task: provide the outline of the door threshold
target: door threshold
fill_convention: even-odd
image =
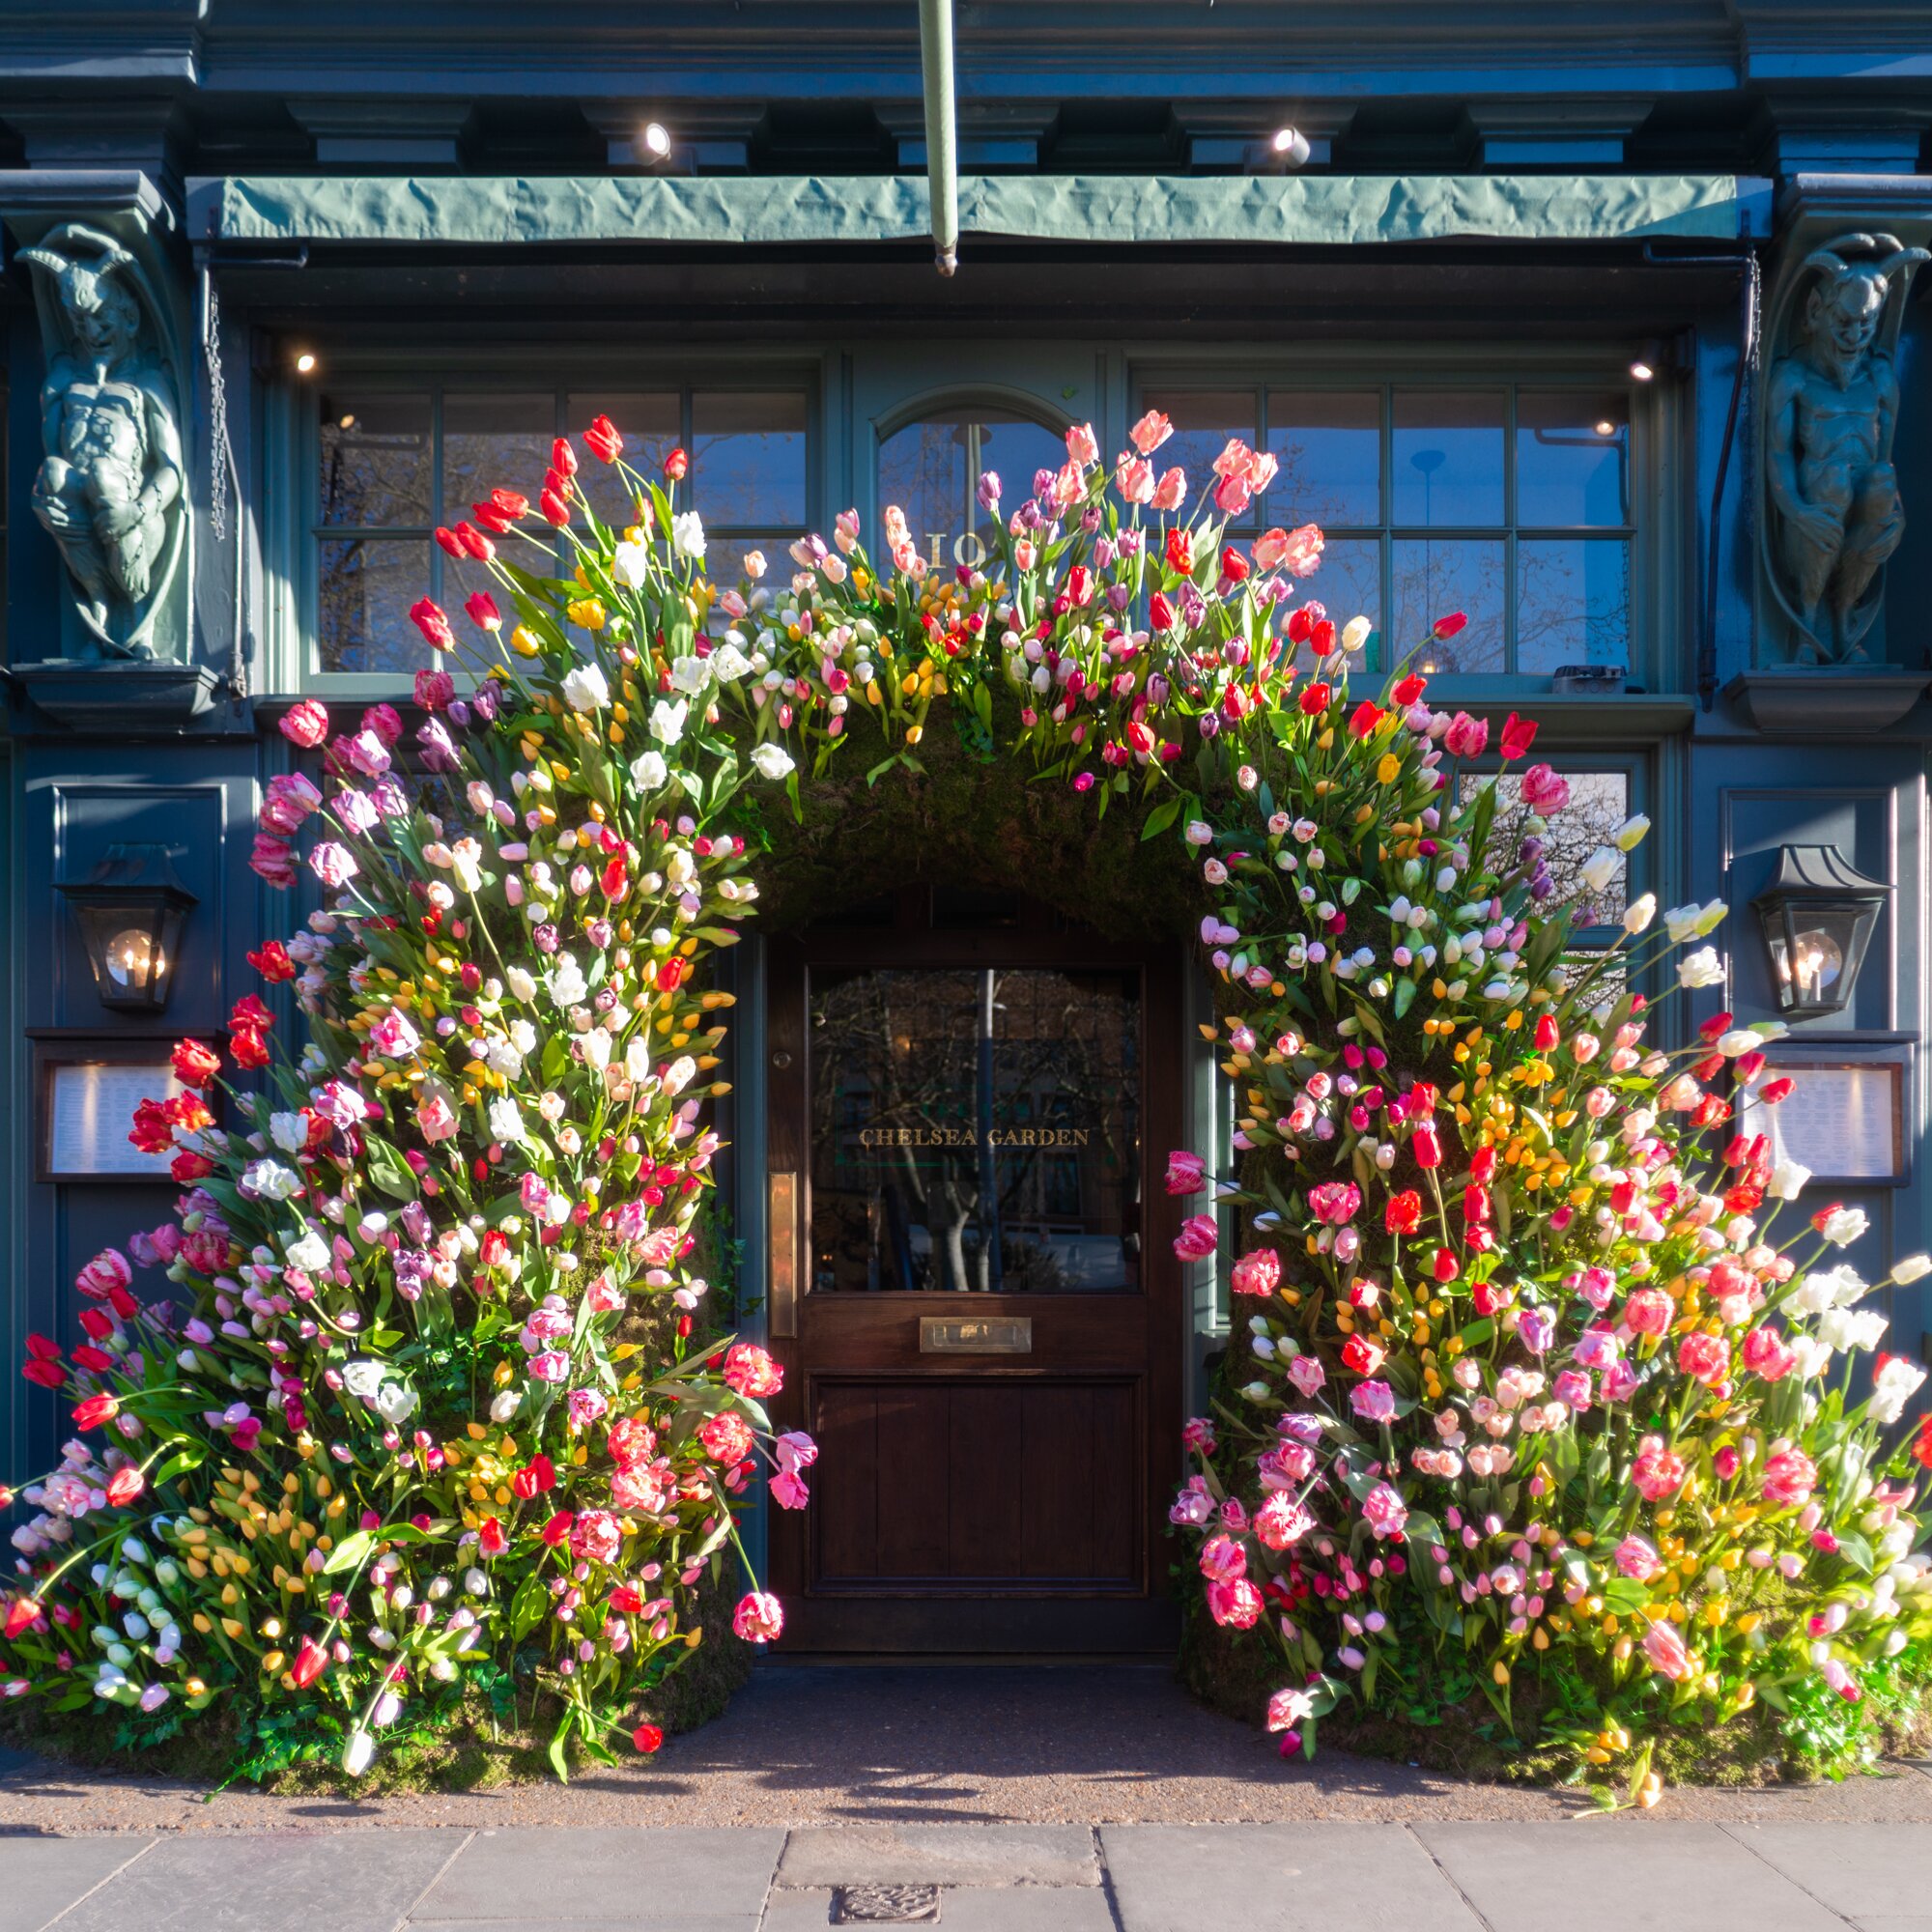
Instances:
[[[802,1650],[760,1653],[753,1662],[753,1671],[798,1665],[818,1668],[859,1668],[948,1666],[1057,1668],[1096,1666],[1171,1669],[1177,1661],[1173,1651],[1016,1652],[984,1652]]]

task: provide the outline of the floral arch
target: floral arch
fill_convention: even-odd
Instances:
[[[640,475],[608,420],[558,443],[536,502],[501,487],[438,540],[496,577],[456,620],[426,601],[413,612],[443,668],[417,674],[418,728],[383,704],[341,725],[309,699],[281,722],[322,771],[271,781],[252,863],[275,886],[313,872],[327,905],[250,959],[306,1016],[308,1044],[278,1051],[287,1009],[243,998],[222,1046],[183,1041],[177,1093],[142,1106],[133,1138],[170,1157],[184,1191],[176,1219],[95,1259],[77,1279],[77,1345],[32,1337],[26,1376],[73,1403],[62,1466],[30,1485],[4,1639],[5,1691],[73,1711],[104,1704],[136,1743],[219,1703],[318,1714],[355,1774],[392,1726],[477,1691],[545,1700],[554,1763],[660,1740],[638,1707],[706,1638],[700,1593],[741,1562],[735,1520],[760,1473],[780,1506],[804,1507],[814,1445],[769,1424],[779,1369],[760,1348],[712,1331],[703,1224],[727,995],[704,975],[776,877],[836,877],[843,826],[910,777],[937,810],[1010,811],[1050,832],[1069,880],[1157,844],[1218,987],[1217,1045],[1237,1101],[1236,1173],[1175,1152],[1167,1184],[1196,1201],[1179,1246],[1205,1260],[1233,1208],[1236,1364],[1185,1438],[1197,1464],[1171,1516],[1192,1547],[1203,1618],[1266,1657],[1266,1721],[1301,1749],[1328,1711],[1430,1708],[1474,1688],[1579,1772],[1609,1765],[1649,1803],[1655,1745],[1782,1713],[1795,1735],[1895,1709],[1924,1675],[1932,1601],[1913,1497],[1932,1438],[1897,1430],[1921,1372],[1883,1355],[1861,1401],[1845,1371],[1885,1325],[1837,1254],[1863,1217],[1828,1208],[1791,1236],[1773,1217],[1804,1181],[1736,1130],[1735,1091],[1764,1077],[1767,1036],[1719,1016],[1681,1052],[1647,1039],[1646,979],[1716,984],[1719,908],[1634,906],[1607,959],[1568,956],[1572,907],[1551,901],[1538,829],[1497,850],[1492,786],[1459,801],[1442,765],[1489,748],[1488,724],[1430,708],[1425,678],[1400,667],[1365,696],[1349,688],[1370,626],[1321,610],[1315,527],[1223,539],[1275,466],[1235,441],[1201,480],[1160,461],[1170,425],[1150,413],[1110,467],[1080,425],[1057,467],[979,492],[998,537],[985,566],[934,571],[895,509],[875,558],[853,512],[727,586],[708,581],[701,521],[677,501],[686,458]],[[575,485],[580,459],[618,466],[637,519],[606,528]],[[754,1644],[780,1633],[783,1607],[752,1583],[730,1620]],[[1561,777],[1529,761],[1523,788],[1545,817],[1567,804]],[[1536,726],[1512,715],[1496,736],[1505,762],[1530,760]],[[1584,869],[1607,879],[1646,828],[1634,819]]]

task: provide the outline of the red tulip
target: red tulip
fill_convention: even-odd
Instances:
[[[639,1725],[633,1733],[633,1744],[640,1753],[647,1754],[655,1753],[663,1746],[664,1738],[660,1728],[647,1722]]]
[[[139,1468],[130,1464],[118,1469],[107,1483],[105,1492],[109,1504],[115,1507],[126,1507],[137,1499],[146,1490],[146,1479]]]
[[[172,1064],[177,1076],[185,1085],[198,1088],[204,1086],[220,1069],[221,1062],[218,1052],[191,1037],[179,1042],[173,1050]]]
[[[1503,758],[1513,760],[1524,756],[1531,748],[1539,729],[1537,721],[1521,719],[1513,710],[1508,716],[1501,729],[1500,742]]]
[[[607,465],[614,462],[624,446],[622,437],[608,416],[599,414],[584,433],[584,443],[594,456]]]
[[[120,1406],[117,1397],[107,1394],[99,1394],[85,1399],[74,1406],[72,1417],[75,1427],[83,1431],[91,1430],[112,1419],[119,1412]]]

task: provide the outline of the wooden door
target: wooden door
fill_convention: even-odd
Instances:
[[[1184,1327],[1174,1239],[1180,1212],[1161,1185],[1179,1113],[1179,949],[1124,948],[1063,927],[1044,912],[918,889],[896,895],[891,923],[844,923],[773,944],[767,984],[773,1347],[788,1371],[780,1415],[819,1441],[809,1511],[772,1513],[772,1572],[788,1604],[788,1648],[874,1653],[1127,1653],[1170,1648],[1177,1624],[1166,1587],[1165,1505],[1176,1479]]]

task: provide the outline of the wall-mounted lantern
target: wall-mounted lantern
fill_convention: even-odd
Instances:
[[[87,882],[62,883],[58,888],[76,916],[101,1005],[112,1009],[157,1013],[165,1008],[179,959],[181,936],[187,913],[199,900],[176,876],[171,862],[174,848],[159,844],[112,844]]]
[[[1776,874],[1752,902],[1761,923],[1780,1015],[1790,1019],[1819,1019],[1847,1009],[1878,918],[1894,888],[1862,875],[1833,845],[1785,845],[1780,847]]]

